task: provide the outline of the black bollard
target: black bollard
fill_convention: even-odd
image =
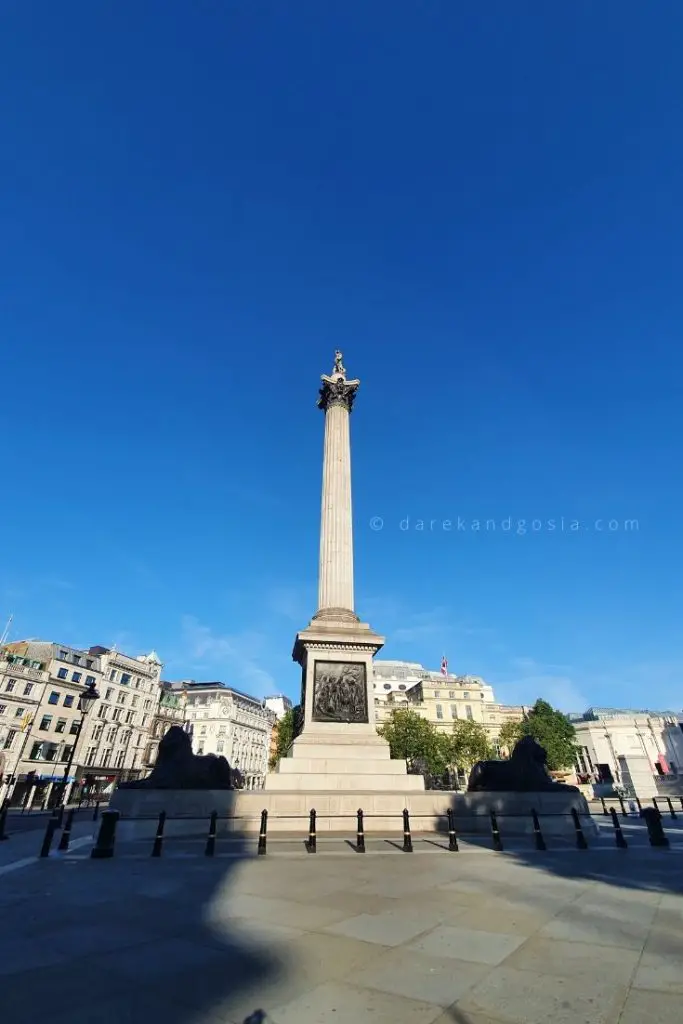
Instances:
[[[532,813],[533,829],[536,849],[540,851],[545,851],[547,848],[541,829],[540,824],[536,810],[532,808],[531,815]]]
[[[217,811],[212,811],[210,818],[210,825],[205,850],[205,856],[212,857],[215,855],[216,840],[217,824],[217,820],[218,816]]]
[[[363,810],[358,808],[357,815],[357,832],[356,853],[365,853],[364,820]]]
[[[412,838],[411,835],[409,813],[407,809],[404,809],[403,814],[403,831],[404,835],[403,848],[403,852],[413,852]]]
[[[260,855],[266,855],[267,849],[266,845],[267,843],[267,828],[268,812],[265,808],[261,815],[261,819],[257,853]]]
[[[588,849],[588,845],[584,835],[580,821],[579,815],[576,808],[572,808],[571,813],[575,829],[576,841],[577,849]]]
[[[45,858],[49,857],[54,834],[58,826],[58,820],[55,816],[51,816],[48,821],[40,853],[40,858]]]
[[[676,819],[677,817],[671,798],[667,796],[666,799],[669,807],[670,815],[672,819]]]
[[[6,823],[8,812],[9,803],[6,799],[0,808],[0,841],[4,841],[10,839],[6,832]]]
[[[306,846],[307,851],[312,854],[317,852],[316,816],[316,809],[311,809],[309,816],[309,829],[308,840]]]
[[[96,799],[95,803],[92,818],[93,821],[97,821],[98,817],[99,809],[99,803]]]
[[[98,859],[108,859],[113,857],[114,853],[116,828],[120,815],[118,811],[114,810],[107,810],[102,813],[100,827],[96,843],[91,852],[91,858]]]
[[[448,847],[449,851],[453,851],[457,852],[459,848],[458,847],[457,837],[455,827],[453,810],[450,807],[447,811],[449,839],[449,845]]]
[[[669,848],[669,841],[665,834],[663,829],[661,812],[656,808],[644,808],[642,815],[646,823],[650,845],[655,847]]]
[[[67,851],[69,847],[70,838],[73,825],[74,811],[72,808],[67,814],[66,823],[63,829],[58,848],[59,851]]]
[[[491,809],[490,813],[490,817],[492,836],[494,850],[498,852],[503,852],[503,846],[497,822],[495,811]]]
[[[621,849],[627,849],[628,844],[623,834],[616,810],[611,807],[611,817],[615,832],[615,838],[616,846]]]
[[[61,828],[63,824],[63,820],[64,814],[65,809],[64,804],[61,804],[53,810],[53,815],[57,817],[57,827]]]
[[[609,813],[607,808],[606,805],[604,797],[600,797],[601,803],[602,803],[603,815],[605,816],[609,816]]]
[[[622,795],[619,792],[618,798],[620,805],[622,817],[626,818],[628,816],[627,813]]]
[[[159,815],[158,824],[151,855],[153,857],[160,857],[162,853],[163,839],[166,816],[166,812],[162,811]]]

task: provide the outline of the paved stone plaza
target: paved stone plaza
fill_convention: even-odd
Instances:
[[[271,1024],[431,1024],[643,1024],[664,1024],[679,1019],[683,985],[683,847],[674,833],[669,851],[651,851],[633,828],[629,850],[619,852],[608,842],[583,853],[566,848],[540,853],[519,842],[502,854],[465,842],[455,854],[417,837],[413,856],[380,839],[369,840],[367,853],[359,856],[340,838],[320,843],[317,855],[305,854],[300,841],[270,843],[266,857],[255,857],[253,841],[223,846],[215,860],[202,857],[200,844],[167,844],[161,860],[150,859],[148,846],[120,846],[113,861],[91,861],[88,826],[79,825],[73,852],[36,862],[36,834],[15,836],[1,847],[0,885],[3,928],[0,987],[3,1018],[16,1024],[33,1024],[48,1006],[52,1024],[150,1024],[239,1024],[256,1009],[264,1009]]]

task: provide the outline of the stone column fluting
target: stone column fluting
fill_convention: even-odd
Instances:
[[[318,405],[325,413],[325,421],[319,567],[318,610],[314,618],[358,622],[354,610],[351,469],[349,416],[360,380],[347,380],[345,371],[341,363],[341,353],[337,353],[334,372],[329,376],[323,374]]]

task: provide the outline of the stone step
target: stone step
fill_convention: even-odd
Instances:
[[[283,774],[278,772],[267,775],[266,791],[306,792],[310,793],[319,791],[362,792],[375,791],[384,793],[401,792],[424,792],[424,780],[421,776],[402,774],[378,774],[372,775],[357,773],[293,773]]]
[[[370,758],[366,759],[351,758],[344,754],[337,756],[335,752],[327,748],[327,756],[314,758],[299,755],[289,758],[285,758],[280,761],[278,770],[279,774],[300,774],[305,773],[320,774],[329,773],[336,774],[397,775],[405,776],[407,774],[406,761],[398,760]]]
[[[384,742],[375,744],[361,743],[350,744],[339,742],[335,736],[329,739],[314,743],[295,741],[292,750],[291,758],[297,760],[302,757],[316,759],[338,758],[351,759],[358,761],[370,760],[388,762],[391,758],[389,745]]]

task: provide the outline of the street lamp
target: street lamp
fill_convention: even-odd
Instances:
[[[88,713],[100,696],[93,680],[79,696],[78,705],[78,709],[81,713],[81,717],[79,721],[75,737],[61,784],[60,807],[63,812],[69,777],[78,743],[85,720]]]

